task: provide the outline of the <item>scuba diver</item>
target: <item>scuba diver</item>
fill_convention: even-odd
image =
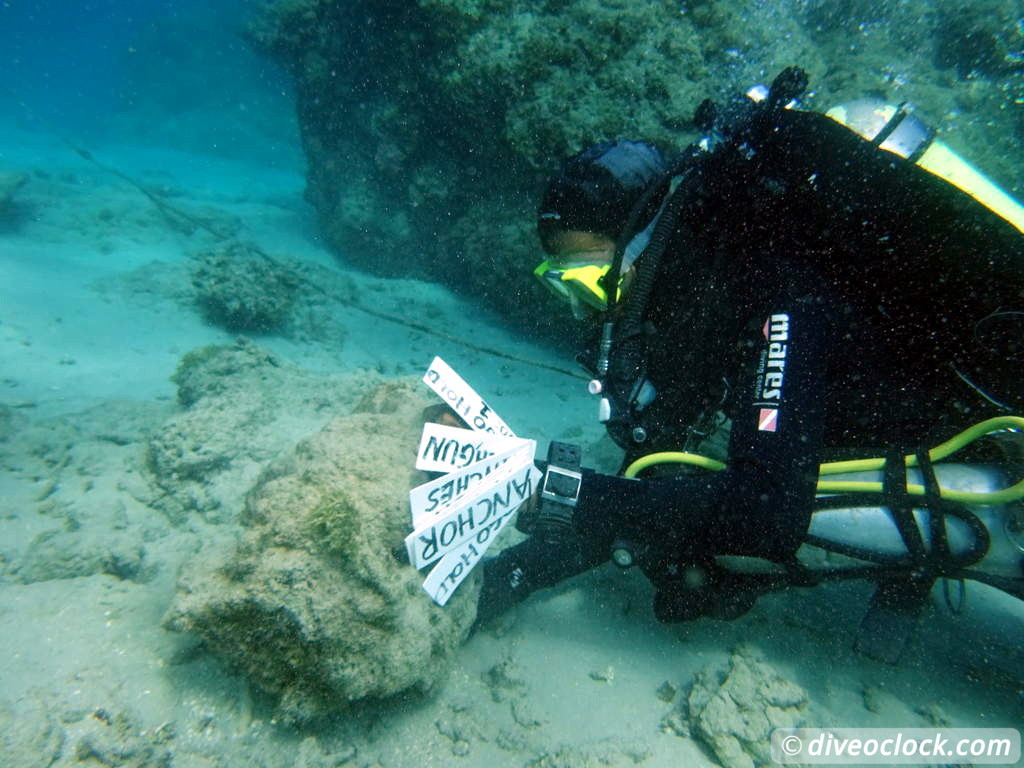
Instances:
[[[1024,600],[1024,553],[1012,542],[993,545],[993,522],[947,492],[936,446],[985,419],[1001,418],[972,449],[971,462],[1020,461],[1014,430],[1024,424],[1010,415],[1024,410],[1024,210],[945,146],[909,109],[866,99],[823,115],[796,107],[808,81],[802,70],[790,67],[771,84],[723,106],[704,101],[694,118],[705,137],[671,162],[643,141],[606,141],[567,159],[545,190],[536,223],[546,258],[534,274],[595,328],[595,337],[578,358],[593,378],[589,390],[599,398],[599,418],[626,455],[619,476],[583,469],[577,446],[552,442],[537,504],[521,511],[517,526],[530,537],[485,563],[478,624],[484,623],[534,592],[608,561],[639,566],[654,586],[654,611],[659,621],[738,617],[768,590],[844,578],[871,578],[878,584],[859,642],[866,653],[895,661],[937,579],[979,579]],[[876,481],[867,495],[821,491],[828,461],[875,456]],[[850,558],[850,569],[816,568],[802,554],[807,544]],[[719,462],[707,457],[707,436],[727,421],[728,445]],[[830,529],[827,511],[872,507],[876,515],[851,526],[849,514]],[[883,522],[893,530],[884,546],[857,536]],[[999,567],[978,571],[998,549]]]

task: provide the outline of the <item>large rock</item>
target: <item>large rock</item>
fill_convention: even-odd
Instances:
[[[197,348],[184,355],[173,377],[182,411],[164,422],[148,439],[146,463],[158,493],[148,502],[165,513],[177,525],[197,513],[210,522],[234,521],[240,512],[240,500],[265,462],[284,451],[290,451],[296,441],[320,429],[334,414],[347,413],[359,399],[383,380],[374,372],[329,376],[313,373],[241,337],[232,345],[213,345]]]
[[[392,554],[409,530],[408,488],[423,480],[412,469],[425,404],[414,381],[384,384],[365,398],[351,415],[339,417],[265,468],[247,498],[243,515],[244,532],[235,550],[221,561],[209,562],[209,555],[201,555],[182,574],[179,591],[166,620],[170,628],[198,633],[214,652],[239,669],[263,689],[280,697],[280,715],[292,721],[306,721],[350,703],[384,698],[407,691],[428,691],[445,676],[452,651],[464,640],[475,617],[478,586],[471,577],[444,609],[433,604],[420,586],[423,576]]]
[[[772,666],[758,659],[748,650],[741,649],[731,654],[728,671],[724,675],[712,668],[699,674],[689,694],[688,702],[691,731],[706,744],[725,768],[754,768],[772,763],[770,749],[771,732],[777,728],[794,728],[802,726],[809,700],[806,691],[798,685],[786,679]]]
[[[528,0],[274,0],[265,4],[249,29],[252,41],[278,58],[295,77],[298,121],[308,162],[307,195],[316,210],[326,239],[349,262],[382,274],[435,279],[474,296],[526,325],[545,326],[545,294],[528,278],[539,248],[532,229],[540,185],[560,158],[598,140],[621,136],[644,138],[678,149],[695,139],[690,117],[705,96],[721,100],[796,63],[810,71],[815,110],[871,94],[886,94],[894,103],[910,99],[978,163],[1010,188],[1024,179],[1016,162],[1022,128],[1018,12],[1013,0],[985,0],[967,6],[959,0],[754,2],[750,0],[697,0],[682,3],[659,0],[582,0],[538,3]]]
[[[254,247],[235,241],[229,241],[194,256],[196,264],[192,272],[192,284],[196,292],[196,303],[207,321],[233,332],[268,333],[278,331],[288,322],[294,307],[300,277],[283,264],[270,258]]]

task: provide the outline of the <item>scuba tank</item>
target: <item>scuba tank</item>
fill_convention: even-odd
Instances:
[[[887,104],[880,99],[864,98],[834,107],[826,112],[826,116],[847,127],[875,145],[879,149],[898,155],[958,188],[1001,217],[1024,234],[1024,207],[940,139],[936,138],[936,132],[915,114],[912,106],[905,102],[898,105]]]
[[[949,557],[958,562],[974,561],[964,572],[964,576],[978,576],[977,580],[998,585],[1024,600],[1024,503],[1019,500],[1008,503],[969,505],[974,518],[949,515],[943,521]],[[884,565],[909,562],[913,555],[889,509],[883,506],[832,507],[828,505],[815,511],[812,517],[806,543],[797,554],[801,562],[820,565],[822,552],[839,554]],[[943,464],[935,467],[935,475],[942,488],[976,496],[980,499],[993,498],[1008,485],[1005,473],[999,467],[959,464]],[[934,539],[933,510],[922,508],[913,510],[913,520],[924,546],[924,557],[934,556],[941,545]],[[881,470],[831,475],[830,480],[842,483],[882,483],[884,478]],[[909,484],[923,484],[920,470],[912,469],[907,473]]]
[[[864,654],[893,663],[899,659],[916,626],[917,618],[936,583],[975,581],[995,588],[1018,600],[1024,600],[1024,482],[1019,453],[1010,452],[1007,465],[977,465],[942,461],[969,444],[988,435],[1019,442],[1024,428],[1023,417],[1005,416],[983,421],[928,451],[910,455],[824,463],[819,469],[815,508],[804,543],[790,561],[778,563],[751,557],[719,556],[691,565],[657,561],[666,554],[651,551],[627,558],[632,542],[615,542],[612,558],[620,566],[640,565],[659,588],[657,577],[667,563],[677,572],[693,571],[668,590],[658,590],[654,609],[662,621],[680,621],[707,614],[729,619],[748,610],[762,593],[793,586],[811,587],[830,581],[867,580],[876,583],[876,592],[863,622],[857,646]],[[654,466],[679,463],[714,472],[726,466],[717,460],[684,452],[662,452],[636,459],[623,474],[634,478]]]

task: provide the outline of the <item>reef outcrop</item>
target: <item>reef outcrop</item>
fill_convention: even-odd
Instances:
[[[412,469],[425,403],[414,379],[383,384],[366,394],[349,415],[340,416],[265,466],[246,498],[242,514],[243,534],[234,549],[224,557],[201,553],[181,575],[178,592],[165,621],[169,628],[196,633],[212,651],[279,700],[279,716],[296,723],[307,722],[356,702],[384,699],[405,692],[428,691],[446,675],[449,657],[465,638],[475,617],[478,583],[471,577],[443,609],[433,604],[421,588],[422,574],[393,555],[408,531],[407,489],[422,479]]]
[[[820,110],[847,99],[882,93],[896,102],[912,99],[938,127],[955,135],[973,160],[1009,187],[1024,180],[1012,159],[1019,154],[1021,34],[1011,0],[985,0],[968,8],[956,0],[759,3],[742,0],[667,2],[660,0],[422,0],[402,4],[380,0],[276,0],[266,4],[250,25],[250,40],[283,63],[294,76],[299,124],[308,161],[307,192],[327,239],[347,262],[380,274],[433,279],[473,295],[529,328],[547,325],[547,296],[525,276],[538,260],[533,221],[538,190],[560,158],[596,140],[628,135],[678,149],[695,138],[690,117],[705,96],[719,99],[771,78],[786,65],[798,64],[810,72],[815,95],[809,106]]]
[[[726,667],[711,665],[698,673],[687,696],[679,696],[677,705],[663,720],[663,730],[702,742],[724,768],[751,768],[771,764],[771,733],[778,728],[800,728],[804,723],[810,703],[807,692],[799,685],[785,678],[780,671],[760,658],[756,650],[750,647],[740,647],[731,653]],[[661,691],[669,701],[676,693],[675,688],[666,682]]]
[[[193,258],[195,264],[191,276],[197,306],[207,321],[235,333],[268,333],[278,331],[288,323],[296,302],[296,295],[301,278],[284,264],[273,261],[254,248],[233,240],[196,254]]]

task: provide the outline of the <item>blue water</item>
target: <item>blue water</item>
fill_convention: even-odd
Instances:
[[[290,80],[274,62],[253,52],[243,38],[243,25],[254,4],[246,0],[222,0],[218,2],[150,0],[132,3],[103,0],[80,3],[65,0],[17,1],[0,4],[0,105],[8,115],[41,129],[54,128],[80,139],[150,143],[260,158],[264,163],[296,162],[296,145]]]

